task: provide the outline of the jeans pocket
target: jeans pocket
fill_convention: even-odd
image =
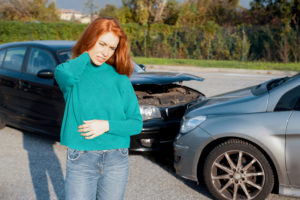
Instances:
[[[75,161],[79,159],[84,152],[82,151],[68,148],[67,155],[67,159],[71,161]]]
[[[128,156],[128,148],[122,148],[118,149],[119,153],[123,156]]]

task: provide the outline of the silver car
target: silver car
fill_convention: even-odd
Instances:
[[[182,121],[180,133],[174,141],[175,156],[174,165],[177,174],[185,178],[200,182],[204,181],[210,193],[217,199],[265,199],[270,192],[293,196],[300,196],[300,73],[292,77],[286,77],[270,80],[259,85],[220,95],[207,99],[192,106],[188,109]]]

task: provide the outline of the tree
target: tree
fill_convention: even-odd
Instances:
[[[51,2],[47,7],[48,0],[33,0],[31,4],[32,12],[32,17],[37,20],[40,21],[56,21],[59,19],[57,15],[57,13],[56,6],[54,2]]]
[[[237,16],[237,10],[239,7],[239,0],[211,0],[207,6],[207,8],[204,7],[207,5],[200,4],[198,9],[204,9],[205,9],[207,17],[208,20],[213,21],[220,25],[235,25]],[[201,12],[200,10],[198,11]]]
[[[118,10],[116,6],[114,5],[106,4],[105,8],[100,9],[99,12],[99,17],[111,17],[116,18]]]
[[[52,2],[48,5],[47,6],[48,1],[46,0],[0,0],[0,10],[1,16],[0,14],[1,19],[8,20],[30,21],[58,21],[59,19],[58,12],[56,8],[55,2]]]
[[[294,28],[296,28],[297,25],[298,28],[299,30],[300,23],[300,0],[292,0],[291,7],[291,15],[292,21],[291,23]],[[299,31],[298,29],[299,34],[300,34],[300,32],[299,33],[300,29]]]
[[[91,20],[92,22],[97,14],[97,11],[95,11],[99,9],[99,6],[95,4],[94,0],[87,0],[84,4],[85,8],[88,12],[90,16]]]
[[[178,24],[184,24],[187,26],[197,26],[206,24],[209,21],[213,21],[220,25],[235,25],[237,18],[238,9],[243,10],[238,6],[239,0],[186,0],[184,3],[183,1],[180,11],[179,10]]]
[[[166,7],[164,9],[164,13],[162,15],[164,25],[165,24],[171,25],[175,25],[178,19],[179,15],[180,8],[180,4],[175,0],[170,0],[169,2],[168,0]]]
[[[179,26],[193,27],[198,25],[202,25],[206,22],[204,18],[203,17],[205,12],[199,12],[197,5],[197,2],[191,1],[184,1],[180,7],[180,9],[178,15],[178,19],[176,25]]]
[[[252,24],[259,25],[267,25],[276,26],[278,27],[284,25],[288,25],[291,21],[292,17],[291,8],[291,4],[290,0],[255,0],[250,4],[251,8],[250,11],[252,20]]]
[[[162,20],[162,16],[164,9],[165,8],[167,4],[167,0],[157,0],[155,2],[157,7],[158,8],[154,9],[151,10],[155,10],[154,15],[154,22],[160,22]]]
[[[31,14],[30,1],[28,0],[1,0],[0,3],[0,8],[1,18],[5,20],[17,20],[21,19],[28,20],[32,18]]]
[[[169,0],[122,0],[123,4],[124,7],[128,7],[133,14],[134,17],[134,21],[138,23],[144,24],[161,23],[167,17],[165,14],[166,10],[165,9],[168,5]]]

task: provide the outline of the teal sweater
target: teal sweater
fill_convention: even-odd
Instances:
[[[129,78],[125,75],[121,75],[115,71],[115,68],[105,63],[100,66],[96,66],[92,64],[88,53],[83,53],[78,57],[57,66],[55,73],[55,78],[60,88],[63,93],[66,104],[61,130],[61,144],[68,146],[70,148],[80,150],[103,150],[123,148],[128,148],[130,144],[130,136],[140,133],[142,129],[142,120],[137,99],[133,88]],[[89,140],[82,136],[78,130],[78,126],[83,124],[83,120],[92,120],[94,119],[108,120],[109,124],[109,131],[100,136]]]

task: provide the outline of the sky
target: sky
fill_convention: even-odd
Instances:
[[[56,0],[56,6],[60,9],[71,9],[83,12],[87,12],[87,10],[85,10],[85,8],[84,3],[88,0]],[[122,0],[94,0],[94,1],[99,7],[100,8],[104,8],[106,4],[110,4],[118,6],[121,6],[122,4]],[[240,5],[246,8],[250,8],[249,3],[250,5],[251,0],[240,0]],[[182,1],[184,0],[180,0],[178,1]],[[50,3],[51,0],[49,0]]]
[[[83,12],[87,12],[87,10],[85,10],[85,5],[84,5],[87,0],[56,0],[56,6],[60,9],[71,9]],[[106,4],[117,5],[115,6],[120,6],[122,5],[122,1],[120,0],[94,0],[94,2],[98,7],[99,5],[99,9],[102,8],[104,8]],[[50,3],[51,0],[49,0]]]

